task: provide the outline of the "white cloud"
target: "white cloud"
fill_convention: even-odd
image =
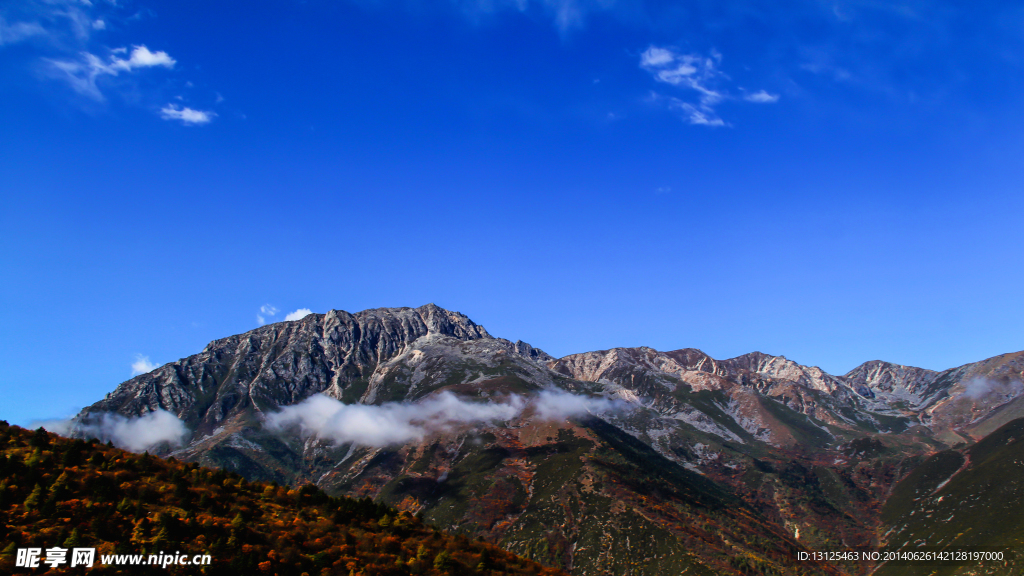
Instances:
[[[147,69],[175,69],[177,61],[166,52],[149,48],[145,43],[139,43],[126,47],[112,47],[103,43],[103,37],[115,28],[121,34],[129,22],[138,19],[141,13],[117,0],[23,0],[19,2],[0,2],[0,48],[13,43],[29,41],[31,49],[12,53],[13,58],[30,58],[33,65],[23,67],[34,71],[37,76],[54,79],[67,84],[74,92],[95,102],[104,103],[112,96],[121,96],[126,103],[144,106],[166,119],[193,125],[209,123],[215,115],[208,111],[170,106],[160,109],[166,97],[160,94],[167,89],[150,89],[134,76]],[[75,102],[91,110],[96,107],[83,102]],[[180,87],[182,81],[170,80],[171,85]]]
[[[172,58],[164,51],[151,52],[145,45],[135,46],[134,47],[128,60],[117,60],[112,64],[128,71],[134,68],[151,67],[160,66],[171,68],[176,64],[176,60]]]
[[[640,67],[651,74],[656,81],[696,92],[698,96],[698,103],[694,104],[675,97],[666,98],[670,108],[681,110],[691,124],[710,126],[725,126],[725,122],[717,116],[713,107],[725,99],[725,95],[715,88],[715,84],[729,78],[715,67],[721,60],[721,55],[713,50],[709,56],[687,53],[681,53],[669,48],[659,47],[651,45],[641,54]]]
[[[13,2],[0,2],[0,45],[21,39],[16,33],[13,37],[5,32],[31,29],[32,36],[40,35],[46,37],[48,48],[56,48],[62,51],[80,51],[91,43],[96,32],[106,30],[109,21],[121,21],[120,8],[114,0],[95,3],[85,0],[22,0]],[[11,18],[17,18],[17,22],[11,22]]]
[[[161,119],[170,120],[177,120],[182,122],[187,125],[201,125],[209,123],[217,115],[211,111],[196,110],[189,107],[183,107],[173,104],[169,104],[160,110]]]
[[[448,430],[460,425],[512,419],[520,413],[523,407],[521,398],[514,397],[507,403],[470,402],[462,400],[450,393],[445,392],[419,403],[387,403],[381,406],[357,404],[347,405],[323,395],[316,395],[299,404],[287,407],[268,417],[267,424],[272,430],[297,426],[304,432],[340,443],[352,442],[360,445],[378,447],[421,440],[430,433]]]
[[[259,325],[265,324],[267,317],[275,316],[278,312],[277,308],[269,304],[265,304],[260,307],[259,312],[256,317]]]
[[[310,309],[306,308],[302,308],[290,313],[285,317],[285,321],[292,321],[299,320],[312,313]]]
[[[97,84],[97,79],[103,76],[117,76],[123,72],[130,72],[142,68],[163,67],[172,69],[176,61],[163,51],[152,52],[145,45],[135,46],[127,59],[118,57],[118,54],[127,53],[127,48],[113,49],[110,56],[105,60],[89,52],[81,52],[79,60],[47,60],[53,69],[62,73],[64,78],[74,90],[97,101],[103,101],[104,97]]]
[[[684,119],[691,124],[713,127],[729,126],[722,118],[720,118],[717,114],[713,106],[698,104],[696,105],[676,97],[662,95],[655,92],[652,92],[649,98],[650,102],[662,105],[670,109],[681,113]]]
[[[131,364],[132,372],[132,376],[148,373],[159,367],[159,366],[151,362],[149,357],[140,354],[136,356],[136,361]]]
[[[712,49],[707,56],[694,53],[684,53],[669,47],[660,47],[651,45],[640,55],[640,67],[652,75],[655,81],[696,93],[696,102],[688,101],[677,97],[654,94],[651,100],[664,102],[669,108],[682,112],[684,117],[690,124],[717,127],[730,125],[717,114],[716,106],[726,100],[737,100],[728,91],[720,86],[731,79],[718,69],[723,55]],[[759,103],[769,103],[778,101],[779,96],[761,90],[743,97],[744,101]]]
[[[84,421],[62,420],[45,422],[41,424],[46,430],[62,435],[86,438],[95,437],[103,441],[110,441],[118,447],[135,452],[142,452],[163,443],[168,443],[174,446],[180,445],[189,432],[183,422],[174,415],[161,409],[131,419],[116,413],[105,413],[98,415],[88,415]]]
[[[653,46],[650,46],[641,56],[641,66],[645,68],[652,67],[659,67],[669,64],[673,61],[675,56],[673,52],[667,49]]]
[[[970,398],[978,399],[984,396],[995,388],[994,382],[990,380],[982,378],[977,378],[965,382],[962,384],[964,388],[964,395]]]
[[[758,103],[773,103],[779,101],[779,95],[770,94],[764,90],[760,90],[760,91],[747,95],[743,98],[747,101]]]
[[[272,431],[297,427],[304,433],[341,444],[352,443],[364,446],[377,447],[420,441],[432,434],[455,432],[468,426],[511,420],[525,414],[529,408],[535,417],[546,420],[560,420],[579,415],[625,409],[627,405],[622,401],[579,396],[560,391],[545,391],[531,398],[518,395],[509,396],[499,401],[477,401],[463,399],[449,392],[443,392],[419,402],[393,402],[380,405],[346,404],[324,395],[315,395],[298,404],[284,408],[267,416],[266,424]]]
[[[1005,382],[983,378],[974,378],[960,383],[963,387],[963,395],[974,400],[980,399],[990,394],[1008,396],[1016,396],[1020,395],[1024,387],[1020,381],[1011,381]]]
[[[588,414],[612,412],[626,409],[627,405],[620,400],[616,399],[599,398],[568,393],[560,391],[545,390],[540,392],[532,404],[537,416],[542,420],[557,421],[563,421],[569,418]]]
[[[712,108],[705,106],[695,106],[676,98],[670,98],[670,107],[682,111],[690,123],[694,125],[702,125],[712,127],[718,127],[727,125],[724,120],[719,117]]]
[[[714,51],[707,57],[696,54],[679,53],[669,48],[657,47],[652,45],[642,53],[640,67],[652,74],[657,81],[694,90],[698,93],[702,104],[710,106],[722,100],[723,96],[710,86],[716,81],[728,77],[716,69],[716,65],[721,59],[721,55]]]

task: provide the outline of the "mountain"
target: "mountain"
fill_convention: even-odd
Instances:
[[[987,428],[1018,413],[1020,355],[1008,355],[941,372],[872,361],[840,377],[781,357],[757,352],[719,361],[694,348],[663,352],[647,348],[618,348],[554,358],[527,344],[493,337],[463,314],[429,306],[315,314],[212,342],[204,351],[129,380],[77,417],[80,434],[109,412],[133,418],[161,408],[179,417],[189,431],[183,445],[153,448],[176,458],[234,471],[250,479],[294,485],[309,481],[330,493],[367,497],[423,516],[428,521],[577,574],[628,574],[857,573],[858,565],[810,565],[793,560],[799,549],[878,545],[881,511],[897,483],[931,454],[961,442],[973,443]],[[450,410],[502,412],[502,416],[468,421],[455,418]],[[354,431],[329,418],[339,410],[366,424]],[[290,426],[277,425],[282,414],[303,415]],[[426,412],[450,420],[425,426]],[[366,438],[369,429],[399,442]]]
[[[329,497],[310,483],[295,490],[273,484],[251,483],[236,474],[128,452],[94,442],[64,439],[40,430],[33,432],[0,421],[0,441],[5,447],[0,463],[0,536],[7,545],[0,554],[0,572],[14,574],[17,548],[95,548],[95,574],[278,574],[283,575],[358,573],[370,576],[425,574],[560,576],[563,572],[535,564],[487,544],[436,532],[411,515],[369,501]],[[175,558],[178,551],[189,561],[205,562],[201,567],[174,565],[137,565],[126,559],[135,555]],[[83,568],[69,566],[73,556],[68,549],[64,564],[50,569],[46,574],[81,573]],[[104,561],[115,555],[123,561]]]

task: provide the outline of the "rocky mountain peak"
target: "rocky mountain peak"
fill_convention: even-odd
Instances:
[[[350,384],[365,387],[377,367],[398,355],[419,339],[431,335],[451,338],[457,341],[494,340],[485,329],[461,313],[444,309],[432,303],[416,308],[381,308],[352,313],[334,309],[324,314],[311,314],[299,320],[268,324],[245,333],[213,341],[199,354],[173,362],[124,382],[103,400],[85,409],[82,414],[107,411],[130,415],[140,415],[160,408],[175,414],[200,430],[211,429],[227,418],[252,410],[260,412],[268,408],[296,403],[313,394],[327,391],[356,402],[362,393],[356,394]],[[508,345],[534,360],[546,360],[548,355],[524,343]]]
[[[816,366],[805,366],[788,359],[784,356],[776,356],[756,351],[719,362],[723,365],[733,369],[743,370],[780,381],[786,381],[796,383],[805,387],[828,393],[832,393],[843,388],[843,384],[835,377]]]
[[[900,389],[915,392],[935,380],[939,373],[931,370],[887,362],[879,360],[874,360],[863,363],[844,375],[845,379],[854,386],[865,386],[871,389],[889,392]]]

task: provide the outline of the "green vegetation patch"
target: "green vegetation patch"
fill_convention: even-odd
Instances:
[[[765,398],[761,400],[761,405],[774,417],[787,427],[799,443],[818,448],[825,448],[833,442],[833,436],[820,427],[815,425],[808,416],[792,409],[780,402],[769,398]]]
[[[891,524],[910,513],[915,506],[916,501],[934,492],[938,486],[958,470],[964,462],[964,457],[960,452],[952,450],[946,450],[933,455],[909,474],[906,478],[896,485],[882,510],[881,518],[883,522]]]

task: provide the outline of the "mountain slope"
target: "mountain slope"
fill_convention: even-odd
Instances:
[[[971,447],[944,451],[933,455],[898,484],[882,512],[887,548],[903,550],[926,546],[939,550],[1006,550],[1018,552],[1024,550],[1024,509],[1019,504],[1024,501],[1024,418],[1009,422]],[[1011,561],[940,566],[886,565],[876,574],[1011,574],[1024,569],[1024,558],[1015,558]]]
[[[0,422],[0,442],[6,447],[0,462],[0,538],[8,543],[0,556],[0,572],[15,573],[14,553],[17,548],[95,547],[97,564],[107,555],[183,553],[190,559],[209,554],[211,562],[202,566],[97,566],[94,573],[156,574],[329,574],[358,572],[365,575],[538,575],[557,576],[563,572],[543,567],[486,544],[435,532],[410,515],[364,500],[329,497],[310,483],[296,490],[268,484],[250,483],[236,475],[189,464],[136,455],[96,443],[64,439],[41,431],[32,432]],[[66,565],[45,573],[81,573],[82,568]]]

